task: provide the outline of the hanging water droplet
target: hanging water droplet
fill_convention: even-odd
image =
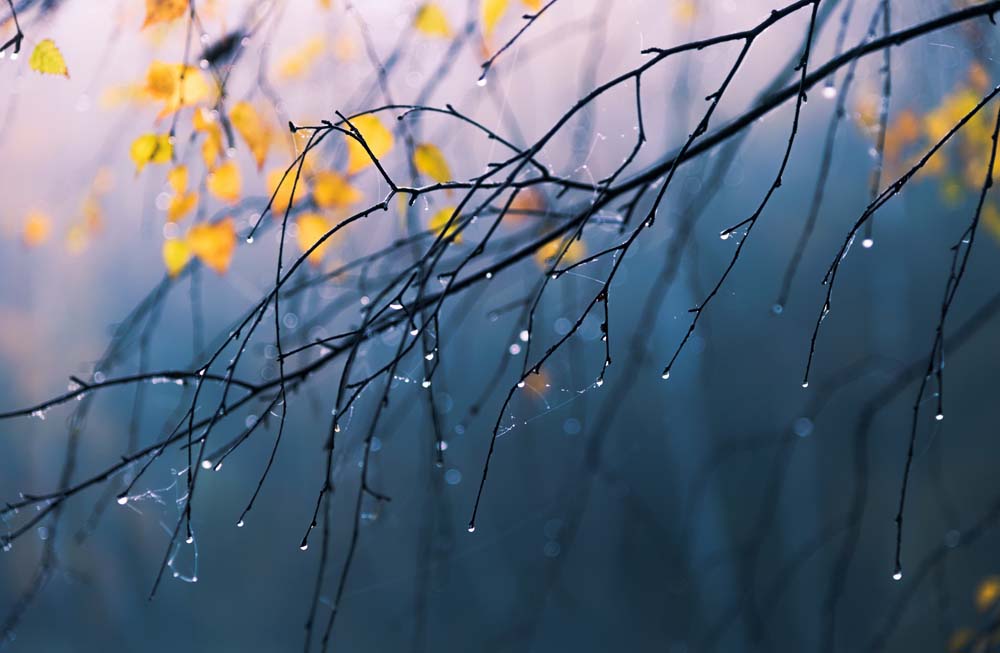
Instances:
[[[431,381],[426,379],[422,381],[421,386],[426,389],[427,387],[428,389],[431,385]]]
[[[190,535],[186,538],[185,542],[188,544],[193,544],[194,540],[193,536],[190,536]]]
[[[941,421],[945,418],[944,417],[943,413],[938,413],[935,417],[935,418],[937,421]]]
[[[807,381],[803,381],[801,385],[802,388],[808,388],[809,386],[809,382]]]
[[[666,380],[670,379],[671,374],[669,370],[668,371],[664,371],[661,376],[661,379]]]
[[[400,302],[397,301],[390,303],[389,308],[393,310],[400,310],[404,307],[403,306]]]
[[[430,361],[434,359],[434,352],[429,352],[424,356],[425,360]]]
[[[487,83],[486,77],[482,77],[477,80],[476,84],[480,87],[485,87]]]
[[[242,519],[241,519],[237,522],[236,526],[239,528],[243,528],[245,524],[244,520]]]
[[[244,240],[248,244],[252,244],[254,241],[254,237],[252,236],[246,236],[248,237]]]
[[[902,573],[901,571],[897,571],[892,575],[893,580],[898,581],[902,580]]]
[[[873,247],[874,242],[872,238],[865,238],[862,242],[862,247],[866,249],[869,249]]]
[[[519,339],[523,342],[527,342],[529,339],[530,335],[528,331],[526,330],[522,330],[519,334]]]
[[[476,529],[476,528],[474,525],[470,524],[467,529],[467,532],[472,533],[474,533]]]
[[[308,548],[308,543],[306,542],[304,542],[300,545],[299,549],[302,551],[306,551]]]
[[[117,503],[120,505],[126,505],[128,501],[128,497],[124,495],[117,497]]]
[[[834,99],[837,95],[837,90],[835,86],[831,83],[826,84],[823,89],[822,93],[824,98],[829,99]]]

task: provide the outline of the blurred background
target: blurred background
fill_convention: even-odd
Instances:
[[[808,389],[800,387],[813,326],[824,299],[823,275],[869,200],[883,79],[880,53],[860,61],[848,93],[815,230],[783,298],[782,285],[813,200],[828,128],[842,93],[812,89],[784,179],[666,382],[660,376],[700,304],[728,265],[739,240],[718,234],[749,216],[775,178],[795,107],[788,103],[753,124],[734,151],[717,148],[680,168],[651,227],[628,253],[611,288],[609,334],[614,361],[598,384],[605,353],[597,310],[505,412],[474,534],[466,531],[494,423],[523,362],[524,305],[547,268],[531,257],[444,304],[439,329],[439,368],[425,391],[420,353],[404,359],[372,445],[370,479],[392,502],[365,500],[358,547],[333,634],[332,648],[356,651],[635,651],[972,650],[990,631],[999,594],[995,406],[1000,215],[990,197],[948,326],[945,420],[937,421],[933,386],[923,398],[906,512],[903,580],[892,580],[896,513],[917,384],[933,342],[954,245],[973,216],[996,106],[992,104],[875,218],[872,248],[852,247],[841,269]],[[253,24],[232,67],[223,62],[228,103],[247,101],[271,124],[272,144],[261,169],[239,136],[231,142],[243,184],[233,203],[211,193],[188,106],[179,111],[175,153],[202,194],[195,215],[169,222],[168,164],[137,170],[128,150],[138,135],[167,132],[173,118],[134,94],[153,61],[179,63],[185,59],[186,19],[143,27],[143,2],[26,3],[20,18],[26,37],[21,57],[0,59],[0,410],[15,410],[65,392],[71,375],[96,380],[147,370],[195,369],[273,283],[278,231],[271,217],[252,245],[241,239],[224,274],[204,267],[165,281],[162,247],[194,221],[232,215],[239,235],[255,224],[268,201],[268,172],[287,167],[302,146],[284,124],[310,124],[390,102],[453,106],[522,147],[535,141],[589,89],[648,60],[640,51],[753,26],[779,3],[762,0],[561,0],[548,9],[478,83],[481,63],[516,33],[531,8],[513,0],[486,35],[478,2],[439,1],[448,31],[415,28],[416,2],[202,2],[191,42],[196,51]],[[325,474],[323,450],[342,364],[336,362],[289,396],[284,440],[262,492],[241,528],[235,525],[264,468],[277,431],[272,419],[216,470],[200,475],[192,544],[168,547],[184,489],[185,451],[171,448],[142,476],[123,507],[115,502],[122,475],[71,498],[56,528],[44,521],[0,556],[0,609],[16,608],[55,532],[58,565],[6,644],[11,651],[300,650],[322,547],[298,550]],[[988,21],[978,19],[910,42],[892,51],[892,88],[882,187],[901,173],[996,83],[996,38]],[[341,234],[320,262],[300,272],[315,288],[281,305],[286,342],[299,344],[349,328],[409,250],[322,281],[321,276],[406,235],[406,212],[394,203]],[[81,481],[168,433],[192,398],[191,385],[143,383],[89,394],[72,478]],[[644,148],[627,174],[636,174],[684,144],[739,50],[735,42],[670,59],[643,76]],[[590,183],[612,173],[635,142],[634,87],[624,84],[578,115],[537,157],[556,174]],[[75,400],[36,416],[0,421],[0,498],[58,489]],[[341,426],[329,567],[321,586],[320,620],[327,618],[351,532],[363,441],[381,390],[380,380]],[[744,112],[773,80],[789,81],[809,20],[802,10],[760,37],[713,120],[715,127]],[[530,334],[534,355],[569,331],[611,268],[603,259],[547,285]],[[423,116],[418,134],[444,151],[455,179],[468,179],[505,155],[494,141],[443,116]],[[850,4],[846,48],[863,41],[879,1],[823,0],[813,61],[833,57],[841,19]],[[585,194],[544,190],[533,214],[502,226],[496,258],[588,201]],[[167,284],[141,355],[138,329],[112,367],[98,363],[123,320],[159,283]],[[273,314],[252,341],[237,376],[256,382],[276,376]],[[614,202],[583,233],[584,251],[597,252],[622,240],[620,202]],[[896,30],[955,10],[960,2],[891,2]],[[32,46],[51,37],[65,58],[70,77],[39,75],[27,66]],[[404,331],[392,328],[360,349],[357,374],[372,373],[392,355]],[[434,213],[460,200],[460,193],[422,196],[409,216],[426,229]],[[382,201],[386,184],[371,168],[351,178],[364,206]],[[219,427],[219,446],[264,409],[254,401]],[[315,153],[316,167],[343,169],[346,149],[341,139]],[[428,394],[438,411],[446,450],[437,468]],[[386,166],[405,179],[406,151],[398,139]],[[172,561],[154,600],[146,601],[167,547]],[[488,227],[480,223],[454,249],[467,254]],[[657,284],[667,263],[679,268],[665,295]],[[3,517],[8,533],[27,518],[24,510]],[[388,100],[372,56],[387,67]],[[199,407],[219,401],[218,388],[208,388]],[[690,239],[680,248],[685,223],[696,217]],[[844,68],[828,82],[841,90]]]

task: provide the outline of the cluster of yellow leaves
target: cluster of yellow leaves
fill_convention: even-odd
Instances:
[[[326,50],[326,42],[323,36],[314,36],[306,41],[300,46],[283,57],[278,64],[278,76],[285,79],[301,78],[306,75]]]
[[[137,137],[130,146],[130,157],[134,163],[138,173],[149,163],[167,163],[172,160],[173,150],[172,141],[168,134],[159,134],[149,133]]]
[[[153,61],[147,71],[144,89],[145,97],[153,101],[163,103],[158,119],[167,116],[184,107],[193,106],[209,99],[212,93],[212,87],[205,75],[197,68],[191,66]]]
[[[44,39],[35,46],[29,60],[29,65],[32,70],[43,74],[62,75],[69,78],[68,68],[60,51],[51,39]]]
[[[359,133],[374,157],[380,159],[392,149],[394,143],[392,134],[374,114],[364,114],[350,119],[350,123]],[[356,138],[345,135],[347,142],[348,153],[347,174],[353,175],[373,164],[373,160],[364,147]]]
[[[960,628],[951,635],[948,641],[947,650],[952,653],[993,650],[1000,640],[996,632],[980,634],[969,628]],[[979,583],[973,596],[974,605],[979,612],[984,613],[995,611],[1000,605],[1000,576],[993,575],[985,578]]]
[[[189,0],[146,0],[146,15],[145,20],[142,26],[144,28],[152,24],[172,21],[184,15],[187,11],[189,7]]]
[[[192,226],[183,239],[165,240],[162,251],[163,259],[169,275],[174,278],[187,264],[192,257],[196,257],[205,265],[220,274],[224,274],[228,270],[236,244],[236,234],[234,222],[230,216],[216,223],[203,222]]]
[[[982,96],[991,85],[988,74],[981,65],[975,63],[970,66],[966,78],[950,93],[944,96],[937,106],[922,115],[908,109],[896,112],[888,124],[885,137],[885,181],[896,178],[915,164],[928,148],[940,140],[977,105]],[[941,194],[948,203],[958,202],[965,188],[977,189],[981,187],[986,174],[991,150],[991,137],[994,118],[993,112],[981,110],[965,125],[953,139],[956,145],[937,152],[919,172],[924,176],[941,176]],[[867,93],[858,103],[856,116],[861,126],[875,137],[878,129],[878,106],[881,100],[877,93]],[[957,148],[957,160],[953,162],[948,157]]]

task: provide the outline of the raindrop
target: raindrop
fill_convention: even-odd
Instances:
[[[467,529],[467,532],[472,533],[474,533],[476,529],[476,528],[474,525],[470,524]]]
[[[869,249],[873,247],[874,242],[872,238],[865,238],[862,242],[862,247],[866,249]]]
[[[300,545],[299,549],[302,551],[306,551],[308,548],[308,543],[306,542],[304,542]]]
[[[898,581],[902,580],[902,576],[903,576],[901,571],[897,571],[892,575],[893,580]]]
[[[244,520],[242,519],[241,519],[237,522],[236,526],[239,528],[243,528],[245,524]]]
[[[828,84],[824,86],[822,93],[823,97],[827,99],[834,99],[837,95],[837,90],[832,83],[828,83]]]
[[[212,468],[212,463],[210,460],[206,459],[202,461],[201,465],[203,469],[207,470]]]
[[[527,342],[529,339],[530,335],[528,331],[526,330],[522,330],[519,334],[519,339],[523,342]]]
[[[117,497],[117,503],[120,505],[126,505],[128,501],[128,497],[124,495]]]

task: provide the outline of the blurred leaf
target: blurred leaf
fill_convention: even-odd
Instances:
[[[1000,576],[990,576],[982,581],[977,588],[975,596],[975,602],[977,609],[981,612],[985,612],[989,610],[997,603],[1000,598]]]
[[[188,262],[192,255],[191,249],[186,241],[178,239],[164,241],[162,251],[162,255],[165,266],[170,277],[176,277]]]
[[[444,238],[449,238],[453,236],[453,243],[460,243],[462,240],[461,233],[456,233],[459,223],[459,218],[457,215],[449,227],[448,224],[452,217],[455,213],[456,207],[452,206],[448,206],[440,210],[433,215],[429,223],[429,229],[439,235],[443,234]]]
[[[304,253],[331,230],[334,226],[325,217],[317,213],[310,212],[300,215],[297,219],[297,243],[300,251]],[[332,236],[308,255],[309,262],[314,265],[319,265],[331,243]]]
[[[168,221],[175,222],[184,218],[197,204],[199,196],[198,192],[193,192],[173,196],[170,201],[167,211],[167,217]]]
[[[440,183],[444,183],[452,179],[450,170],[443,154],[435,145],[428,143],[423,143],[416,146],[413,157],[415,167],[421,173]]]
[[[273,195],[272,210],[276,216],[281,217],[291,204],[297,204],[310,192],[304,178],[300,177],[295,187],[294,200],[292,196],[292,189],[296,174],[294,166],[282,183],[282,176],[286,173],[284,169],[274,169],[267,174],[267,185],[269,193]]]
[[[202,71],[195,67],[154,61],[147,70],[144,90],[147,98],[154,101],[163,102],[163,107],[157,118],[160,119],[186,106],[192,106],[208,99],[212,93],[212,87]]]
[[[59,50],[51,39],[44,39],[36,45],[29,59],[29,65],[32,70],[43,74],[62,75],[68,78],[69,74],[64,58]]]
[[[25,245],[29,247],[36,247],[46,242],[50,237],[52,228],[51,223],[51,219],[45,214],[36,210],[31,210],[26,217],[22,231],[22,240]]]
[[[414,20],[414,27],[419,31],[430,36],[437,36],[445,38],[451,37],[453,33],[444,10],[436,2],[428,2],[421,6],[416,13]]]
[[[149,163],[167,163],[171,161],[173,148],[169,136],[165,134],[157,134],[149,133],[138,137],[132,143],[130,149],[130,156],[139,173]]]
[[[481,9],[481,23],[484,36],[490,36],[500,20],[506,12],[508,5],[508,0],[482,0]]]
[[[185,193],[187,189],[188,179],[188,173],[186,165],[181,164],[173,168],[168,172],[167,177],[168,184],[176,195],[181,195]]]
[[[355,188],[340,174],[330,171],[320,171],[313,177],[313,198],[319,208],[330,209],[346,207],[354,204],[361,200],[363,196],[361,192]]]
[[[380,159],[393,148],[393,135],[374,114],[365,114],[351,119],[351,123],[359,132],[375,158]],[[363,146],[354,137],[344,136],[347,140],[348,154],[348,163],[347,170],[348,174],[354,174],[364,169],[373,163],[371,158]]]
[[[241,175],[237,163],[233,160],[228,160],[214,169],[207,177],[206,184],[208,191],[217,198],[228,203],[235,203],[239,198],[242,190]]]
[[[564,244],[562,240],[553,240],[542,246],[535,254],[535,259],[538,266],[544,270],[549,269],[554,261],[562,251]],[[559,267],[564,267],[581,261],[586,255],[586,248],[583,242],[574,238],[565,253],[560,260]]]
[[[292,79],[305,76],[325,50],[325,39],[321,36],[314,36],[297,48],[280,59],[278,66],[278,76],[287,79]]]
[[[230,217],[214,224],[206,223],[200,223],[192,227],[187,236],[187,242],[191,252],[204,264],[222,275],[228,270],[236,243],[236,234],[233,219]]]
[[[230,110],[230,119],[233,126],[247,144],[257,164],[258,171],[262,168],[267,156],[271,141],[272,135],[266,122],[251,104],[241,100]]]
[[[146,16],[142,28],[144,28],[152,24],[172,21],[182,16],[187,12],[189,5],[189,0],[146,0]]]
[[[193,125],[195,131],[205,134],[205,139],[202,144],[202,156],[205,167],[212,170],[221,155],[223,147],[222,132],[217,120],[212,113],[203,108],[199,108],[194,112]]]

